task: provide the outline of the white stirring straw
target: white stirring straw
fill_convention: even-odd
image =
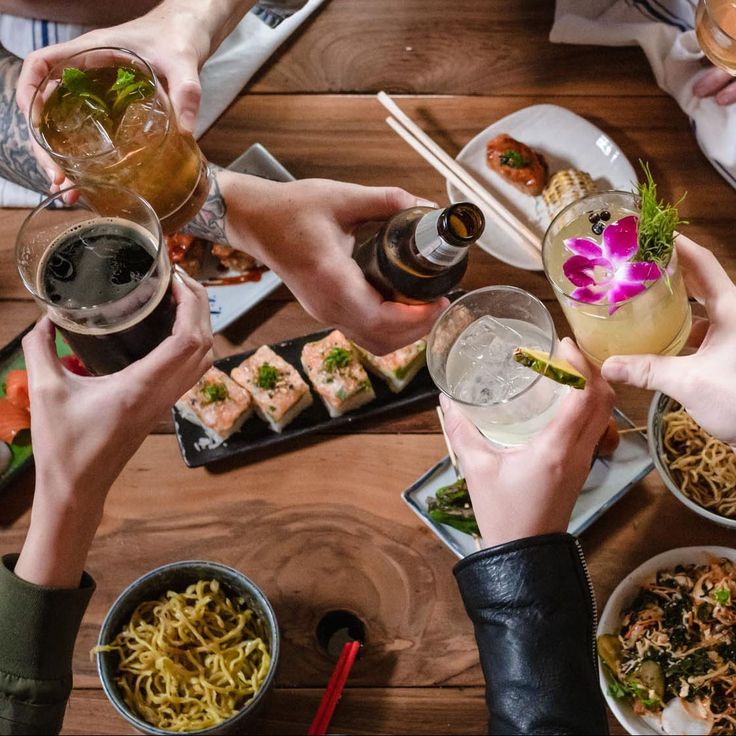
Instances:
[[[451,445],[445,428],[443,411],[439,405],[436,409],[449,457],[452,466],[455,472],[457,478],[461,477],[459,471],[456,457]]]

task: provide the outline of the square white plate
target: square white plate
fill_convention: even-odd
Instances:
[[[210,307],[211,323],[213,334],[221,331],[252,308],[282,284],[281,279],[273,272],[269,270],[263,273],[259,281],[228,285],[207,287]],[[254,144],[228,167],[231,170],[271,179],[275,181],[293,181],[294,177],[260,144]]]
[[[541,196],[533,197],[522,193],[489,168],[486,162],[486,143],[497,135],[505,133],[545,155],[549,168],[550,175],[561,169],[572,168],[588,172],[601,191],[616,189],[630,191],[637,180],[634,168],[612,139],[593,124],[567,109],[555,105],[543,104],[524,108],[493,123],[469,142],[458,155],[456,160],[462,164],[502,203],[542,238],[551,220]],[[486,229],[477,243],[482,249],[510,265],[527,270],[542,270],[541,256],[532,255],[515,240],[495,225],[493,214],[486,210]],[[451,202],[464,201],[464,197],[448,181],[447,190]]]
[[[597,459],[594,464],[573,511],[568,529],[569,533],[577,535],[583,531],[626,494],[630,488],[647,475],[654,467],[650,457],[646,437],[638,432],[632,432],[622,436],[618,447],[610,459]],[[457,557],[463,558],[477,551],[473,537],[444,524],[436,522],[429,516],[427,499],[435,495],[437,490],[454,482],[457,478],[447,456],[402,493],[402,498],[417,515]],[[623,413],[615,408],[614,415],[619,427],[626,428],[635,426]]]

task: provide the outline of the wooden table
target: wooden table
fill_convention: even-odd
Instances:
[[[99,586],[82,626],[74,659],[75,687],[67,713],[65,734],[130,733],[105,699],[89,656],[103,615],[123,587],[158,564],[200,556],[233,565],[252,577],[270,597],[281,625],[283,645],[276,690],[252,730],[265,733],[306,733],[333,664],[316,642],[315,627],[326,611],[345,609],[359,615],[368,630],[365,656],[356,666],[331,728],[337,733],[483,733],[487,718],[476,646],[452,576],[455,559],[403,504],[399,492],[445,453],[434,412],[429,408],[293,447],[258,462],[209,471],[185,469],[172,435],[149,436],[113,488],[88,565]],[[422,196],[444,201],[444,182],[383,124],[384,112],[373,97],[380,88],[402,96],[401,105],[453,154],[489,123],[526,105],[547,102],[565,106],[589,119],[613,137],[631,160],[648,159],[665,195],[689,193],[683,209],[691,236],[713,249],[736,276],[736,258],[729,246],[736,195],[698,151],[688,121],[673,101],[659,90],[639,49],[557,46],[547,43],[553,2],[488,0],[332,0],[272,60],[201,142],[208,158],[225,165],[256,140],[266,145],[298,177],[322,176],[371,184],[398,184]],[[733,535],[698,518],[676,501],[653,473],[582,536],[600,605],[627,571],[654,554],[678,545],[731,543]],[[306,333],[317,327],[284,287],[215,339],[218,356]],[[5,343],[37,316],[37,309],[15,275],[12,244],[24,212],[5,210],[0,218],[0,343]],[[464,287],[514,283],[542,297],[552,311],[562,334],[568,330],[543,274],[516,271],[475,248]],[[5,493],[0,511],[2,551],[18,550],[27,528],[33,481],[30,475]],[[650,395],[624,389],[618,403],[637,423],[644,423]],[[612,732],[624,733],[612,718]]]

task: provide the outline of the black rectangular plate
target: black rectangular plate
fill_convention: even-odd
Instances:
[[[248,420],[240,431],[216,448],[196,447],[201,440],[206,445],[206,435],[200,427],[183,418],[176,408],[172,409],[176,435],[183,458],[188,467],[197,467],[229,458],[252,456],[259,451],[290,443],[299,438],[352,426],[367,419],[376,418],[398,409],[410,407],[436,396],[438,392],[425,366],[400,394],[393,394],[381,379],[370,375],[376,396],[375,400],[354,411],[337,418],[331,418],[317,394],[312,390],[314,403],[280,433],[273,432],[266,423],[254,416]],[[272,349],[298,370],[307,383],[311,386],[301,367],[301,351],[306,343],[321,339],[333,330],[327,329],[312,334],[271,345]],[[256,351],[252,350],[215,361],[215,366],[228,373]]]

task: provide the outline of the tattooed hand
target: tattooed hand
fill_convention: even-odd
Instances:
[[[444,299],[425,305],[413,306],[387,301],[368,283],[352,257],[355,229],[364,222],[384,220],[404,208],[429,204],[398,188],[367,187],[326,180],[304,180],[287,183],[280,183],[219,169],[212,178],[210,196],[202,210],[187,229],[190,233],[239,248],[262,261],[279,275],[310,314],[320,320],[341,329],[369,350],[381,355],[425,336],[448,302]]]

